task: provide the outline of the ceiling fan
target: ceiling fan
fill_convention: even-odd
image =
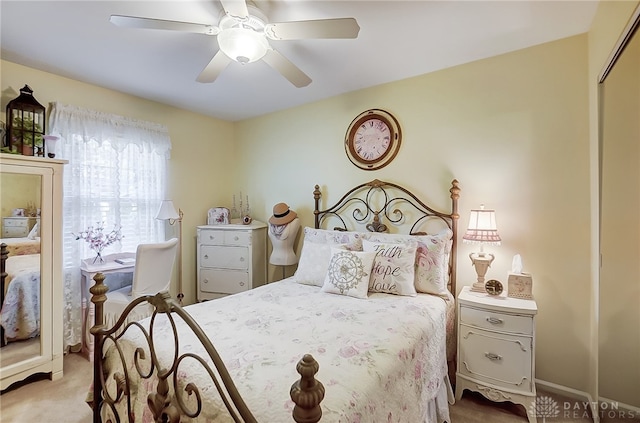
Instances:
[[[330,39],[350,39],[357,38],[360,28],[355,18],[343,18],[269,23],[263,13],[254,5],[241,0],[219,0],[223,9],[218,24],[214,25],[118,15],[111,15],[110,22],[118,26],[134,28],[170,30],[217,36],[219,50],[195,80],[202,83],[209,83],[214,81],[233,59],[243,65],[261,59],[278,71],[297,88],[309,85],[311,79],[299,68],[276,50],[270,46],[269,40]]]

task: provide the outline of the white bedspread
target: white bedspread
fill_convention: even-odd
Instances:
[[[316,378],[324,384],[326,393],[322,406],[323,414],[322,422],[410,422],[426,422],[427,404],[445,384],[447,371],[445,345],[446,305],[444,299],[427,294],[410,297],[385,294],[370,294],[367,300],[324,293],[317,287],[298,284],[289,279],[220,299],[188,306],[187,310],[199,323],[222,357],[240,393],[260,423],[292,422],[291,413],[294,405],[289,396],[290,387],[299,377],[294,367],[304,354],[311,353],[321,366]],[[222,403],[210,394],[215,388],[201,367],[190,361],[180,366],[178,374],[181,382],[194,382],[205,395],[205,414],[197,421],[210,421]],[[166,321],[158,316],[154,330],[155,343],[167,343],[158,354],[163,362],[169,363],[173,353],[171,329]],[[147,389],[155,388],[155,383],[142,380],[133,394],[135,415],[146,421],[151,415],[147,407]],[[206,354],[192,333],[177,319],[182,354],[189,351],[202,356]],[[127,331],[127,337],[143,344],[140,331]],[[128,363],[129,372],[137,377],[133,363]],[[226,422],[231,420],[218,415],[214,421]]]
[[[27,339],[39,335],[40,313],[40,254],[31,254],[9,257],[6,262],[6,271],[8,275],[5,281],[5,296],[0,313],[0,324],[5,330],[5,337],[9,340]]]

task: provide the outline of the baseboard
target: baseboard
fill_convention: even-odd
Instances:
[[[562,395],[577,400],[574,406],[578,406],[577,410],[572,408],[568,411],[579,413],[588,407],[594,423],[600,423],[600,417],[598,411],[598,404],[593,399],[589,393],[581,391],[561,385],[545,381],[535,378],[536,388],[540,387],[549,392]]]
[[[607,409],[602,408],[601,413],[605,413],[610,410],[610,411],[614,411],[625,412],[629,415],[636,418],[640,417],[640,408],[614,400],[609,399],[604,397],[599,397],[600,404],[608,404]]]

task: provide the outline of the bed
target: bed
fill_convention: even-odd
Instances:
[[[12,341],[28,339],[39,335],[40,309],[39,305],[40,283],[40,238],[33,239],[26,238],[6,238],[0,239],[0,243],[2,262],[2,268],[0,280],[0,302],[1,306],[0,313],[0,348]]]
[[[94,379],[88,400],[93,409],[93,421],[290,422],[378,422],[450,422],[448,405],[454,401],[449,376],[455,365],[454,303],[459,185],[454,179],[450,188],[451,212],[437,212],[400,185],[374,180],[350,189],[334,206],[320,209],[321,192],[318,185],[314,191],[314,228],[305,228],[297,273],[290,278],[227,297],[182,307],[165,292],[133,300],[113,328],[103,326],[104,275],[98,273],[90,290],[96,310],[96,324],[90,331],[95,338]],[[127,312],[147,302],[156,309],[150,318],[125,324]]]

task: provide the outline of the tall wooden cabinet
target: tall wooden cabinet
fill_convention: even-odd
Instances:
[[[65,160],[0,153],[0,198],[2,205],[2,214],[6,216],[5,206],[15,201],[28,201],[36,203],[41,210],[40,223],[40,283],[38,287],[40,304],[40,330],[38,336],[21,341],[10,342],[0,350],[0,389],[4,390],[11,384],[36,373],[48,373],[52,381],[61,378],[63,374],[63,282],[62,257],[62,209],[63,171]],[[31,188],[30,198],[25,197],[26,187]]]

